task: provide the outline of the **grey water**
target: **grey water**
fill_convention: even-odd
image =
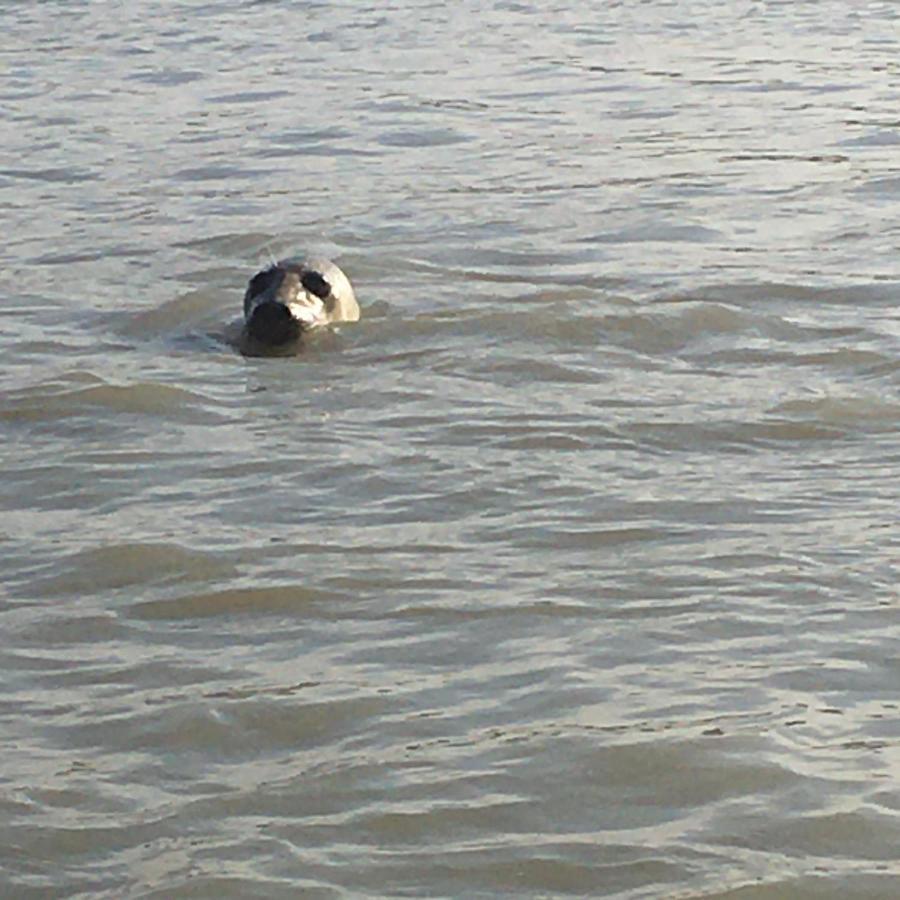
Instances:
[[[0,4],[0,312],[0,896],[14,898],[242,898],[347,897],[888,898],[900,896],[900,319],[900,9],[895,4],[759,0],[535,3],[169,2]],[[228,341],[248,278],[270,259],[308,251],[333,256],[355,284],[363,319],[311,337],[291,356],[246,359]]]

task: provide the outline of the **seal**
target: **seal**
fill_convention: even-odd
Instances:
[[[358,321],[360,310],[352,287],[348,278],[336,264],[325,258],[310,257],[284,260],[274,263],[251,278],[244,296],[244,312],[245,334],[251,340],[264,346],[278,346],[295,341],[306,331],[325,324]]]

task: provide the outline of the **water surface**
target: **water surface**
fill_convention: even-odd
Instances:
[[[900,894],[900,762],[898,597],[900,212],[898,14],[893,4],[740,2],[611,4],[223,3],[2,4],[0,198],[4,210],[0,476],[3,645],[0,649],[0,873],[4,897],[64,897],[605,896],[627,898],[887,898]],[[244,359],[226,340],[248,277],[267,259],[305,250],[333,255],[356,284],[363,321],[313,338],[292,357]]]

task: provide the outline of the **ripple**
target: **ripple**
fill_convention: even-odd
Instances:
[[[261,615],[288,614],[303,617],[312,606],[335,604],[346,598],[344,594],[296,585],[280,585],[282,586],[237,588],[206,593],[188,594],[168,600],[136,602],[130,606],[130,614],[142,619],[168,619],[175,620],[237,615],[242,614],[256,618]]]
[[[83,593],[119,589],[127,586],[227,578],[236,574],[236,568],[222,556],[194,551],[166,543],[129,542],[109,545],[78,552],[54,564],[55,574],[32,582],[31,589],[45,596],[78,595]]]
[[[151,382],[142,382],[125,385],[110,384],[99,377],[85,372],[70,373],[64,382],[51,382],[6,393],[0,419],[9,423],[28,423],[103,413],[126,414],[179,418],[210,423],[221,421],[221,416],[214,412],[207,398],[198,393],[173,385]],[[71,387],[73,383],[81,383],[85,386]]]
[[[845,397],[823,397],[793,400],[774,407],[770,412],[774,415],[794,420],[801,419],[812,420],[825,426],[842,427],[863,426],[874,431],[893,430],[900,416],[900,404],[879,397],[860,395]]]

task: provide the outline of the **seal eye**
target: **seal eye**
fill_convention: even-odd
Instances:
[[[249,297],[255,297],[267,290],[278,278],[279,272],[277,268],[273,266],[258,273],[252,277],[249,283],[246,296]]]
[[[307,270],[302,273],[301,278],[301,283],[308,292],[323,300],[327,298],[331,292],[331,286],[327,280],[318,272],[311,270]]]

